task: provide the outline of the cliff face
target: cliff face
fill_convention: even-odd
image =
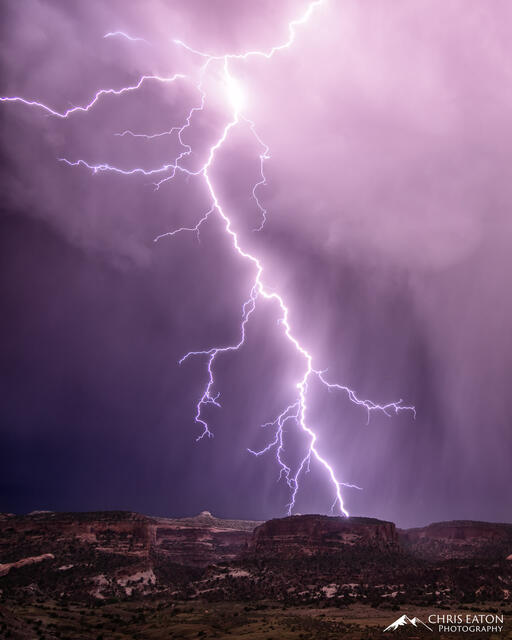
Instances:
[[[173,519],[147,517],[128,512],[106,512],[67,514],[49,513],[4,517],[0,521],[0,562],[6,564],[47,553],[61,557],[63,565],[73,564],[72,559],[103,558],[111,562],[145,565],[163,563],[202,567],[216,563],[233,561],[248,551],[263,556],[276,553],[286,557],[334,552],[353,547],[370,547],[381,550],[397,546],[397,536],[394,524],[366,518],[348,519],[314,515],[295,516],[270,521],[262,524],[257,522],[217,519],[207,512],[193,518]]]
[[[69,546],[99,553],[122,555],[132,558],[147,558],[155,553],[164,556],[170,562],[181,564],[204,566],[216,562],[230,560],[246,549],[253,529],[260,523],[247,521],[224,520],[213,517],[210,513],[204,512],[195,517],[179,519],[155,518],[129,512],[59,513],[48,512],[38,512],[25,516],[3,516],[0,520],[0,562],[16,562],[21,552],[28,556],[43,548],[59,546],[63,549]]]
[[[25,516],[7,516],[0,520],[0,557],[2,561],[16,561],[21,552],[27,555],[35,555],[46,547],[65,549],[70,545],[78,548],[84,546],[99,552],[123,554],[136,557],[148,556],[150,544],[150,527],[154,519],[131,512],[56,513],[50,512],[36,512]]]
[[[34,583],[46,593],[66,592],[86,594],[98,599],[150,594],[166,588],[170,575],[174,585],[183,585],[203,567],[213,564],[232,560],[246,550],[251,534],[258,522],[220,520],[205,512],[194,518],[175,519],[155,518],[127,512],[61,513],[38,512],[25,516],[1,515],[0,520],[0,579],[8,575],[8,581],[29,590]],[[0,596],[3,587],[0,583]]]
[[[512,525],[474,522],[447,522],[409,530],[397,530],[393,523],[367,518],[344,518],[315,515],[292,516],[263,523],[219,519],[206,512],[192,518],[172,519],[148,517],[129,512],[98,512],[94,513],[34,513],[26,516],[0,515],[0,593],[24,599],[46,595],[52,598],[98,599],[136,597],[165,593],[176,599],[204,598],[221,599],[281,597],[312,598],[373,599],[378,602],[393,598],[409,585],[413,594],[423,593],[435,566],[436,588],[425,591],[425,598],[443,598],[447,603],[454,593],[466,593],[467,598],[509,598],[512,588],[512,563],[508,559],[512,552]],[[465,561],[446,563],[447,559],[476,559],[469,569]]]
[[[312,515],[302,515],[268,521],[256,528],[249,546],[250,551],[258,555],[277,554],[282,556],[305,555],[312,555],[320,553],[335,553],[355,547],[363,547],[382,550],[398,547],[398,539],[395,524],[368,518],[347,518]]]
[[[506,557],[507,551],[512,549],[512,524],[500,523],[491,523],[472,521],[452,521],[450,522],[434,523],[425,527],[398,531],[400,542],[404,549],[419,557],[436,560],[441,559],[447,559],[481,557],[498,558]]]
[[[171,519],[149,517],[129,512],[63,513],[39,512],[25,516],[1,515],[0,520],[0,564],[15,563],[22,559],[66,550],[70,553],[122,556],[132,563],[156,558],[163,562],[200,567],[234,560],[246,552],[262,556],[276,554],[286,557],[331,553],[357,548],[381,551],[401,549],[415,556],[434,560],[482,556],[506,558],[512,550],[512,524],[459,521],[436,523],[425,527],[398,531],[393,523],[369,518],[346,518],[315,515],[294,516],[262,522],[218,519],[206,511],[193,518]]]
[[[260,523],[248,521],[224,520],[213,517],[209,512],[203,512],[194,518],[180,519],[157,519],[151,530],[152,538],[155,551],[164,556],[168,561],[180,564],[203,566],[219,562],[232,560],[246,550],[254,528]]]

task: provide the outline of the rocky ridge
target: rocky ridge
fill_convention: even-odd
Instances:
[[[344,602],[360,599],[389,603],[412,597],[438,602],[485,597],[509,599],[512,585],[512,525],[462,521],[439,523],[416,529],[400,530],[392,523],[369,518],[342,518],[314,515],[293,516],[264,522],[219,519],[205,511],[193,518],[158,518],[127,512],[65,513],[38,512],[24,516],[0,514],[0,600],[7,595],[23,599],[43,596],[99,600],[135,598],[161,594],[180,599],[259,599],[267,597],[300,601],[329,599]]]
[[[424,527],[398,531],[400,542],[404,549],[416,556],[433,560],[450,559],[458,559],[478,557],[497,558],[506,557],[506,551],[512,548],[512,524],[502,523],[492,523],[473,521],[451,521],[434,523]]]

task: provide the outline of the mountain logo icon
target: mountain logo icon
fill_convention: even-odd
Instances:
[[[420,628],[423,627],[427,629],[432,632],[433,630],[427,625],[418,618],[416,617],[410,618],[404,614],[387,627],[385,628],[383,632],[391,631],[395,631],[399,628],[404,626],[411,625],[416,628]]]

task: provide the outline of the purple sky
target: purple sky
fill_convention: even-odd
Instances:
[[[342,480],[365,488],[343,491],[350,513],[379,517],[410,526],[445,519],[512,520],[512,412],[509,401],[512,368],[510,272],[512,168],[509,125],[512,105],[510,2],[466,0],[327,0],[298,32],[294,47],[268,60],[234,62],[232,70],[245,90],[248,113],[273,155],[266,165],[268,185],[259,192],[270,218],[263,232],[252,233],[260,218],[249,194],[258,174],[260,151],[243,127],[233,132],[215,163],[212,177],[245,245],[265,263],[268,282],[289,302],[291,324],[322,370],[377,402],[403,398],[417,407],[417,419],[373,415],[368,426],[365,413],[337,395],[314,391],[310,414],[325,454]],[[152,132],[166,130],[182,120],[198,96],[189,83],[163,87],[151,83],[130,96],[105,98],[91,111],[63,121],[21,104],[0,103],[2,133],[1,316],[0,511],[126,508],[159,515],[190,515],[206,508],[218,515],[261,519],[283,515],[288,495],[272,456],[255,459],[245,450],[265,445],[265,433],[258,427],[282,408],[287,387],[297,376],[298,362],[284,342],[272,307],[263,305],[252,321],[244,351],[218,361],[218,386],[224,406],[207,412],[215,438],[196,443],[195,404],[205,380],[204,360],[176,366],[184,352],[236,340],[241,306],[250,286],[251,269],[234,255],[218,221],[203,227],[200,245],[193,235],[153,242],[155,235],[195,222],[210,206],[199,183],[181,178],[154,191],[147,177],[126,177],[62,165],[58,156],[126,166],[157,166],[179,151],[169,136],[151,142],[113,136],[124,129]],[[269,47],[286,39],[286,23],[305,9],[305,1],[226,2],[186,1],[94,2],[33,0],[17,3],[2,1],[1,95],[35,99],[60,110],[88,102],[99,88],[125,86],[144,74],[195,73],[201,61],[171,42],[176,37],[196,48],[217,54]],[[221,98],[197,119],[188,137],[200,162],[226,122]],[[328,512],[332,495],[324,474],[313,465],[296,508],[301,512]],[[149,41],[135,43],[102,35],[118,29]]]

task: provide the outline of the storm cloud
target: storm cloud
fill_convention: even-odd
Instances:
[[[324,3],[298,32],[294,47],[272,58],[233,62],[232,70],[246,94],[247,113],[272,151],[260,196],[269,213],[265,228],[254,234],[260,215],[249,195],[258,174],[260,149],[243,126],[234,131],[215,163],[213,179],[244,243],[264,261],[266,281],[289,301],[291,323],[322,369],[377,402],[401,398],[417,407],[417,418],[373,416],[367,426],[365,413],[341,397],[315,390],[310,413],[324,451],[343,481],[361,485],[364,491],[344,491],[351,513],[386,518],[405,526],[456,518],[507,520],[512,516],[510,465],[512,442],[510,397],[512,300],[509,291],[512,198],[510,128],[512,93],[509,27],[512,9],[505,0],[334,1]],[[204,361],[176,364],[186,351],[234,341],[252,270],[233,253],[219,223],[213,219],[200,233],[153,241],[161,233],[196,222],[210,206],[200,182],[181,176],[155,190],[150,177],[95,173],[57,161],[60,157],[115,164],[124,168],[158,166],[179,153],[177,141],[169,136],[150,141],[113,135],[127,129],[154,133],[179,124],[199,96],[192,83],[179,80],[167,86],[149,82],[138,92],[121,97],[105,96],[91,111],[63,120],[18,103],[0,103],[2,134],[2,376],[5,393],[0,430],[1,510],[126,508],[154,514],[188,515],[206,508],[218,515],[265,519],[282,514],[288,497],[271,456],[255,459],[246,452],[269,437],[259,426],[279,411],[301,364],[283,343],[273,307],[264,304],[253,319],[244,351],[219,361],[218,384],[223,406],[208,413],[215,438],[195,443],[194,406],[205,378]],[[59,110],[87,103],[99,88],[131,85],[143,74],[197,73],[202,60],[174,44],[176,37],[198,49],[220,54],[270,46],[287,38],[286,23],[304,10],[305,2],[65,2],[28,0],[2,3],[2,95],[37,100]],[[195,121],[186,141],[194,147],[190,167],[198,166],[226,120],[221,95]],[[298,511],[327,512],[331,504],[328,484],[321,471],[312,467]],[[118,29],[144,40],[102,37]]]

